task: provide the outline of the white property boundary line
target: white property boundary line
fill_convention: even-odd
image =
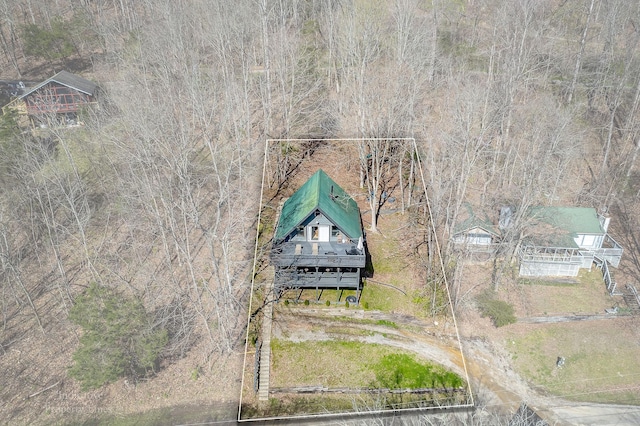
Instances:
[[[257,257],[259,238],[259,232],[261,221],[261,214],[263,206],[263,199],[264,185],[267,161],[268,146],[270,139],[265,140],[265,147],[263,163],[263,169],[261,183],[260,200],[259,205],[258,218],[256,228],[254,251],[254,259],[252,269],[249,305],[247,315],[247,323],[245,339],[245,347],[243,361],[241,384],[240,395],[237,418],[238,422],[243,421],[240,417],[241,415],[242,402],[245,378],[246,372],[245,372],[249,338],[251,312],[253,300],[255,277],[257,262]]]
[[[247,319],[247,327],[245,339],[245,346],[237,422],[243,422],[302,419],[311,419],[344,416],[357,416],[386,413],[401,412],[415,412],[431,410],[466,408],[473,407],[475,404],[466,362],[463,350],[457,323],[443,261],[441,254],[439,241],[432,218],[432,210],[430,205],[424,173],[415,138],[290,138],[285,139],[266,139],[265,143],[259,207],[254,250],[254,257],[251,281],[251,289]],[[295,416],[269,417],[246,419],[241,419],[241,412],[246,371],[245,372],[253,297],[257,259],[259,235],[259,229],[261,222],[261,214],[263,206],[264,187],[269,145],[272,142],[322,142],[320,141],[336,142],[383,141],[396,141],[411,142],[416,156],[421,178],[434,239],[439,257],[439,261],[450,307],[466,381],[470,403],[448,406],[376,410],[372,411],[332,413]]]

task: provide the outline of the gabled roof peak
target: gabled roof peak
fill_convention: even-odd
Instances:
[[[477,215],[471,204],[467,202],[464,202],[458,216],[458,221],[454,228],[454,234],[468,231],[475,228],[481,228],[493,235],[498,236],[499,234],[491,220],[483,213]]]
[[[339,228],[348,238],[356,239],[362,236],[362,232],[359,208],[353,199],[334,181],[320,168],[283,204],[275,236],[275,241],[282,241],[293,229],[301,224],[309,215],[318,210]]]
[[[19,99],[23,98],[52,82],[55,82],[74,89],[89,95],[94,96],[98,86],[94,83],[84,78],[64,70],[59,72],[52,77],[33,87],[20,96]]]

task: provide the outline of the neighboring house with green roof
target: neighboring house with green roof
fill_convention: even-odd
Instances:
[[[592,208],[576,207],[532,207],[527,214],[528,223],[525,230],[519,251],[521,276],[577,276],[580,268],[590,268],[595,260],[601,262],[607,261],[614,266],[618,266],[622,253],[622,247],[607,234],[609,218],[597,214],[596,210]]]
[[[366,263],[362,225],[359,208],[354,200],[322,170],[318,170],[292,195],[283,204],[280,212],[270,259],[275,267],[275,287],[278,292],[288,288],[313,288],[360,289],[361,273]]]
[[[469,203],[464,203],[462,207],[461,212],[458,216],[458,221],[454,227],[453,236],[453,241],[456,248],[462,248],[472,252],[477,251],[491,251],[498,239],[500,235],[491,220],[485,215],[477,215]]]
[[[519,272],[521,276],[577,276],[580,268],[590,269],[595,261],[599,266],[606,262],[616,268],[619,264],[624,249],[607,233],[609,218],[598,214],[595,209],[582,207],[549,207],[537,206],[529,209],[524,217],[524,224],[518,251],[520,263]],[[500,212],[500,219],[498,228],[486,215],[481,215],[475,212],[470,204],[465,203],[460,210],[452,236],[455,249],[466,251],[470,259],[479,260],[489,260],[484,254],[492,254],[500,242],[501,232],[511,226],[512,208],[503,207]]]

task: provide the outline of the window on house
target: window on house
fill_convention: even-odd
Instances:
[[[318,240],[319,238],[319,227],[317,226],[311,226],[311,240]]]

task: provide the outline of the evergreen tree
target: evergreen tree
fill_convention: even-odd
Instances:
[[[77,298],[68,318],[83,328],[83,334],[80,340],[80,346],[73,356],[74,364],[70,370],[70,375],[81,382],[84,390],[96,388],[125,376],[136,378],[154,371],[160,354],[168,339],[166,330],[154,328],[146,311],[140,300],[124,296],[112,289],[92,283],[84,293]]]
[[[23,30],[24,48],[26,55],[44,59],[50,62],[61,59],[63,60],[71,56],[76,50],[72,40],[71,33],[73,22],[68,22],[58,18],[54,18],[51,23],[51,29],[42,28],[35,24],[26,25]]]

